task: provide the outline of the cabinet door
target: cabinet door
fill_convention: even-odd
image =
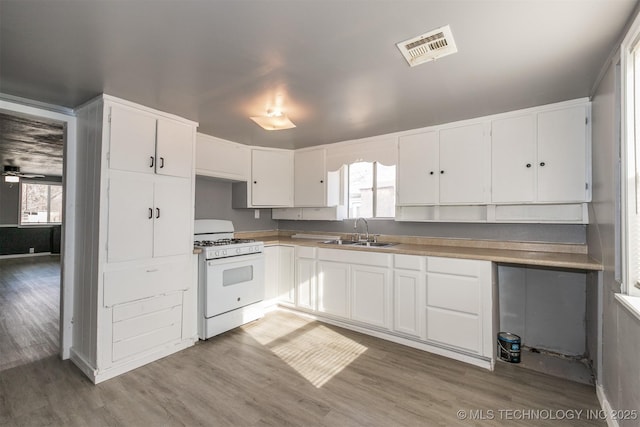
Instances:
[[[180,177],[191,177],[193,170],[193,157],[194,137],[195,129],[190,125],[167,119],[159,119],[157,124],[156,169],[156,173],[166,175]]]
[[[579,106],[560,110],[538,113],[538,202],[578,202],[586,200],[586,128],[586,107]]]
[[[288,151],[252,150],[252,195],[251,197],[253,206],[291,206],[293,201],[293,154]]]
[[[351,289],[352,293],[351,306],[351,319],[382,328],[388,328],[389,325],[388,306],[391,300],[389,293],[390,289],[389,284],[389,270],[385,268],[355,265],[351,265]]]
[[[396,270],[394,274],[393,289],[393,314],[394,312],[393,327],[394,331],[416,337],[422,337],[421,324],[421,313],[423,305],[422,303],[424,294],[425,278],[426,276],[425,272],[405,270]]]
[[[294,268],[295,262],[295,248],[291,246],[279,246],[279,280],[277,285],[278,296],[280,301],[292,304],[295,303],[295,291],[294,282],[295,272]]]
[[[325,165],[326,149],[318,149],[307,151],[296,151],[294,154],[294,205],[302,207],[314,207],[326,205],[326,185],[327,181]]]
[[[492,121],[491,151],[492,155],[492,202],[497,203],[504,203],[531,202],[535,201],[536,155],[536,117],[534,113],[528,115]]]
[[[491,296],[491,263],[486,261],[464,260],[429,257],[427,261],[428,265],[427,280],[426,336],[428,340],[462,349],[472,353],[491,356],[493,338],[491,332],[492,313]]]
[[[278,296],[279,268],[280,264],[279,260],[280,256],[280,246],[264,246],[265,270],[265,288],[264,299],[267,300],[275,298]]]
[[[153,209],[154,205],[153,194],[153,176],[115,171],[111,171],[109,180],[108,201],[107,262],[117,262],[143,259],[152,257],[153,251]]]
[[[318,261],[318,301],[317,310],[322,313],[328,314],[345,318],[349,318],[349,265],[347,264],[325,261]]]
[[[192,251],[192,240],[191,225],[193,221],[193,212],[191,202],[191,180],[184,178],[166,178],[168,179],[157,180],[154,186],[154,226],[153,253],[154,257],[188,254]]]
[[[155,166],[156,118],[146,113],[120,106],[111,106],[110,115],[109,168],[114,169],[153,174]]]
[[[440,143],[439,147],[440,163],[439,199],[441,204],[480,204],[486,202],[487,196],[487,179],[490,173],[488,163],[490,158],[483,124],[476,124],[440,130]]]
[[[398,198],[397,205],[411,205],[434,204],[438,202],[438,185],[439,179],[438,156],[438,135],[435,131],[399,137],[398,166],[398,181],[397,186]]]
[[[296,306],[299,307],[311,310],[315,310],[316,306],[315,302],[316,276],[315,260],[304,258],[296,258]]]

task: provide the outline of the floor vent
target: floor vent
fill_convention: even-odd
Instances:
[[[449,26],[447,25],[411,39],[398,43],[397,46],[411,67],[443,57],[457,52],[457,48]]]

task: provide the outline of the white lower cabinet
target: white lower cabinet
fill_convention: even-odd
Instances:
[[[356,265],[351,266],[351,292],[352,296],[351,307],[351,319],[360,322],[386,329],[389,327],[390,319],[390,272],[388,268],[384,267],[379,267]]]
[[[321,313],[344,318],[349,318],[349,264],[320,260],[317,265],[318,269],[318,291],[317,295],[318,299],[317,311]]]
[[[482,356],[491,357],[493,353],[492,314],[492,266],[490,261],[466,260],[447,258],[429,257],[427,261],[426,329],[426,339],[431,342],[451,347]]]
[[[316,269],[315,248],[297,246],[295,253],[295,303],[296,307],[308,310],[316,310]]]
[[[294,259],[295,249],[293,246],[279,245],[265,246],[264,250],[265,258],[265,300],[268,305],[277,303],[294,304],[295,300],[294,273]]]
[[[426,287],[425,257],[409,255],[394,255],[394,262],[393,293],[393,323],[392,327],[395,332],[413,337],[420,338],[424,338],[423,317],[423,303],[425,296]]]

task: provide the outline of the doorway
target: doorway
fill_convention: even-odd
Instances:
[[[27,232],[38,236],[34,237],[38,243],[26,247],[26,257],[24,256],[25,248],[14,247],[9,250],[15,252],[0,260],[4,263],[2,280],[6,283],[7,277],[16,284],[26,280],[32,288],[48,289],[41,294],[50,296],[57,281],[57,307],[52,307],[50,300],[39,300],[38,292],[25,299],[17,298],[24,307],[41,302],[42,306],[35,310],[41,309],[50,316],[52,312],[58,314],[58,327],[42,332],[43,336],[50,336],[53,329],[57,334],[57,351],[63,360],[69,358],[72,341],[72,323],[73,313],[75,226],[75,173],[76,121],[73,110],[0,94],[0,115],[43,124],[43,128],[49,125],[62,129],[63,135],[58,177],[45,169],[40,174],[27,160],[54,156],[48,149],[53,149],[51,144],[36,144],[30,149],[3,156],[1,170],[3,174],[1,185],[5,185],[5,176],[16,175],[21,179],[13,184],[21,187],[10,208],[14,213],[15,223],[1,228],[12,229],[16,236]],[[25,183],[35,184],[30,188],[47,195],[48,210],[44,214],[42,209],[23,209]],[[56,215],[56,185],[62,189],[61,217]],[[50,223],[45,226],[29,225],[28,221],[37,222],[45,215]],[[22,238],[13,238],[13,246],[24,243]],[[30,251],[36,256],[39,252],[54,254],[28,257]],[[8,170],[13,174],[5,173],[5,165],[13,166]],[[43,249],[48,234],[49,246]],[[44,179],[33,175],[45,175]],[[8,160],[12,156],[12,163]]]

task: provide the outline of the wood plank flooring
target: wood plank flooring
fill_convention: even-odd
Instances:
[[[56,353],[44,348],[42,357],[29,359],[0,368],[0,425],[109,426],[383,426],[605,426],[604,420],[588,420],[586,414],[571,420],[554,420],[566,410],[599,410],[594,387],[565,380],[502,363],[492,372],[424,352],[304,318],[288,312],[276,311],[255,322],[200,343],[193,347],[95,386],[69,361],[60,361]],[[460,420],[457,413],[460,409],[473,416],[486,419]],[[524,413],[532,409],[552,412]],[[1,334],[7,334],[5,322]]]

